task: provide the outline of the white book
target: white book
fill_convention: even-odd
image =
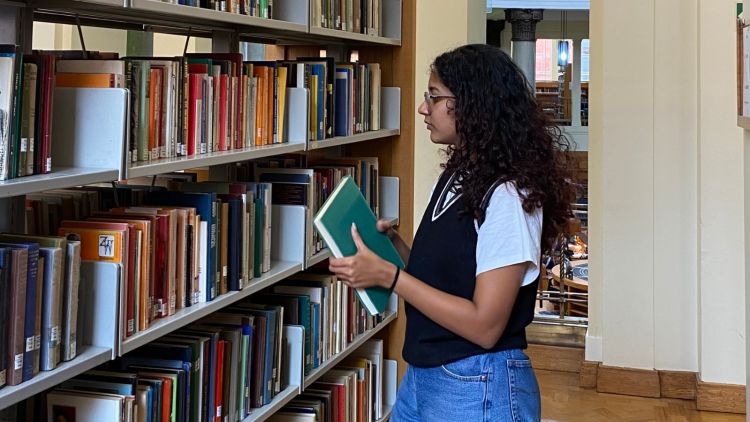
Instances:
[[[209,233],[208,230],[208,226],[206,221],[200,221],[199,248],[198,257],[199,255],[199,273],[197,299],[195,303],[202,303],[206,302],[206,292],[210,290],[211,286],[208,286],[209,280],[207,277],[208,273],[207,262],[209,250],[208,247],[209,243],[208,238]]]
[[[14,78],[15,56],[4,56],[0,58],[0,180],[4,180],[9,177],[10,163],[10,149],[11,143],[10,139],[11,117],[13,105],[14,89]]]
[[[60,361],[61,321],[62,301],[61,293],[63,270],[63,249],[56,247],[39,247],[40,257],[44,257],[45,267],[43,271],[43,291],[40,359],[40,369],[46,371],[54,369]]]
[[[63,390],[54,390],[47,394],[47,413],[49,422],[56,422],[60,420],[75,421],[120,422],[126,415],[125,400],[124,396],[109,394],[92,393]]]
[[[380,129],[380,109],[381,111],[380,103],[381,81],[381,71],[379,63],[372,63],[367,65],[371,73],[370,82],[370,120],[369,129],[373,131]]]

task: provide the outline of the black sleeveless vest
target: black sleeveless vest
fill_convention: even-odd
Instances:
[[[437,183],[414,240],[406,272],[431,286],[450,294],[472,300],[476,283],[476,257],[477,235],[471,215],[459,215],[458,211],[464,206],[463,197],[453,198],[446,209],[439,211],[434,208],[443,202],[444,187],[452,179],[445,171]],[[405,304],[407,319],[403,357],[409,364],[419,367],[433,367],[478,354],[527,347],[525,328],[533,319],[538,280],[520,288],[504,333],[493,348],[485,349],[453,333],[434,322],[409,304]]]

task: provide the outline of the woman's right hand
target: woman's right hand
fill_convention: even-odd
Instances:
[[[377,230],[387,235],[391,241],[398,237],[398,233],[393,227],[391,220],[385,219],[379,219],[376,224]]]

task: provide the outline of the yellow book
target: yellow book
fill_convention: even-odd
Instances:
[[[286,105],[287,70],[288,70],[286,66],[279,66],[278,69],[278,121],[278,143],[282,143],[285,142],[285,129],[287,120]]]

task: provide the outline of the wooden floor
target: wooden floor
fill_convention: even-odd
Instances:
[[[542,397],[542,415],[543,421],[555,422],[588,421],[691,421],[736,422],[745,421],[744,415],[696,411],[694,402],[674,399],[654,399],[599,393],[591,389],[578,388],[579,377],[577,373],[536,370]]]

